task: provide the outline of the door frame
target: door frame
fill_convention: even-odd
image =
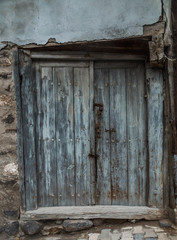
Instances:
[[[114,54],[110,53],[83,52],[69,52],[57,51],[55,52],[47,51],[21,50],[15,51],[13,55],[14,57],[14,71],[13,73],[15,84],[17,111],[18,120],[17,125],[18,136],[17,141],[17,148],[20,182],[21,206],[21,212],[24,219],[28,218],[29,220],[35,211],[41,210],[37,207],[37,201],[35,201],[34,208],[35,210],[30,211],[26,211],[26,205],[25,170],[23,147],[23,142],[24,136],[22,122],[21,90],[22,83],[22,79],[26,77],[26,73],[32,80],[34,72],[33,65],[33,61],[38,60],[46,61],[73,60],[89,61],[98,60],[108,60],[131,61],[144,61],[145,65],[146,82],[147,81],[152,78],[156,77],[156,74],[162,74],[162,69],[151,69],[148,60],[147,56],[143,55]],[[151,219],[150,215],[154,219],[158,219],[166,214],[165,208],[169,207],[169,203],[168,162],[168,147],[169,143],[168,134],[169,125],[167,120],[168,119],[164,117],[163,136],[163,158],[162,162],[163,164],[162,168],[163,176],[163,204],[159,209],[153,206],[149,207],[135,207],[109,206],[110,207],[108,211],[106,211],[107,206],[91,206],[87,207],[89,211],[84,213],[85,218],[99,218],[109,218],[128,218],[125,213],[125,217],[120,213],[125,212],[127,208],[130,213],[132,211],[135,213],[130,215],[130,218],[138,219],[142,218]],[[80,211],[84,210],[85,206],[82,207],[69,207],[72,213],[67,216],[66,214],[66,218],[81,218],[81,215],[77,214],[77,213],[80,208]],[[169,109],[168,103],[164,103],[164,116],[168,113]],[[57,219],[59,216],[66,207],[56,207],[58,212]],[[35,186],[36,181],[35,171],[32,177]],[[37,194],[37,191],[34,185],[34,192]],[[34,163],[34,171],[35,169],[35,162],[32,162],[31,167]],[[167,93],[163,97],[168,98]],[[117,217],[115,216],[114,212],[117,212]],[[37,199],[37,195],[33,196]],[[93,215],[90,213],[94,211]],[[49,209],[53,209],[50,206]],[[48,211],[47,215],[50,215]],[[92,76],[94,74],[91,72]],[[145,211],[147,213],[144,215]],[[45,218],[49,219],[47,216]]]

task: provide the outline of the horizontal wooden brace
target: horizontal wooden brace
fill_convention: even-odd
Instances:
[[[31,54],[31,58],[34,59],[38,59],[47,60],[51,59],[60,60],[122,60],[120,61],[127,60],[145,60],[146,58],[146,56],[142,55],[138,55],[120,54],[100,53],[84,52],[61,52],[57,51],[53,52],[49,51],[51,52],[44,51],[46,52],[33,52],[32,50]]]

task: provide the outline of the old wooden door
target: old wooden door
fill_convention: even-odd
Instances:
[[[143,63],[132,63],[128,62],[122,63],[121,62],[96,62],[94,78],[95,82],[95,109],[96,137],[97,171],[97,177],[96,204],[133,205],[146,205],[147,199],[146,192],[147,178],[146,174],[147,170],[147,150],[146,127],[146,111],[145,88],[145,84],[144,77],[145,75]]]
[[[156,206],[162,206],[162,190],[161,179],[155,171],[160,171],[162,157],[156,153],[151,154],[156,147],[161,148],[163,106],[162,99],[162,82],[152,83],[151,87],[156,90],[150,90],[148,100],[146,90],[145,69],[143,61],[98,61],[34,61],[33,66],[34,77],[32,81],[26,76],[22,82],[22,107],[24,140],[23,147],[25,163],[26,209],[31,209],[36,207],[57,206],[114,205],[146,206],[150,203]],[[149,185],[150,178],[154,183],[153,187]],[[153,138],[153,129],[156,129],[157,133]],[[154,197],[155,191],[159,193],[158,197]],[[148,167],[152,163],[152,170]],[[155,124],[153,120],[159,120]]]

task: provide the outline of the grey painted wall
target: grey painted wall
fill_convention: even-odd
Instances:
[[[49,38],[55,38],[59,42],[107,39],[112,39],[125,37],[142,34],[142,26],[146,24],[151,24],[158,21],[159,17],[161,14],[161,0],[0,0],[0,42],[5,41],[10,41],[17,44],[38,43],[46,43]]]

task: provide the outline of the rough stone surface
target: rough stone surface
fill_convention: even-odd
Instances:
[[[124,239],[125,238],[126,240],[126,238],[134,240],[133,239],[132,230],[124,230],[122,233],[121,238]]]
[[[5,228],[5,232],[10,236],[12,236],[17,235],[19,228],[19,222],[17,221],[13,222],[12,223],[7,225]]]
[[[161,240],[167,240],[168,238],[167,233],[157,233],[158,239]]]
[[[93,222],[94,227],[95,226],[99,226],[103,224],[103,220],[101,219],[94,219]]]
[[[3,212],[5,217],[9,219],[17,220],[19,216],[19,211],[17,210],[4,210]]]
[[[90,234],[89,235],[89,240],[98,240],[98,238],[100,234],[98,233],[92,233]]]
[[[144,238],[144,234],[138,233],[133,235],[134,239],[135,240],[143,240]]]
[[[143,227],[141,226],[135,226],[133,230],[133,234],[144,234]]]
[[[159,223],[160,227],[171,227],[172,223],[167,219],[162,219],[164,220],[160,220]]]
[[[33,235],[39,233],[42,229],[42,225],[39,223],[35,221],[27,221],[29,222],[25,222],[21,224],[21,228],[24,233],[28,235]]]
[[[65,220],[63,223],[64,230],[68,232],[77,231],[88,229],[92,227],[93,226],[93,222],[89,220]]]
[[[2,226],[0,226],[0,232],[1,234],[4,230],[4,227]]]
[[[13,63],[12,52],[17,48],[12,45],[8,44],[0,52],[0,137],[0,198],[0,224],[1,226],[7,223],[7,220],[16,220],[16,213],[11,213],[11,217],[8,213],[6,215],[4,211],[16,211],[20,208],[20,199],[18,179],[19,179],[18,173],[17,154],[17,129],[16,106],[14,88],[14,82],[12,76],[12,65]]]
[[[146,229],[145,227],[144,231],[145,229],[145,238],[156,238],[157,236],[157,235],[154,231],[153,229]]]
[[[110,234],[111,230],[109,229],[104,229],[101,231],[101,235],[99,237],[100,240],[111,240],[111,235]]]
[[[49,225],[45,226],[44,227],[41,233],[46,236],[47,235],[51,235],[49,234],[54,235],[60,233],[63,229],[64,228],[60,225],[55,225],[57,224],[53,225]]]
[[[113,240],[177,240],[176,235],[177,237],[177,231],[173,229],[166,229],[168,228],[163,229],[158,226],[158,221],[154,222],[148,223],[148,227],[149,228],[145,227],[144,221],[142,221],[137,224],[133,225],[129,223],[123,224],[123,226],[119,225],[120,224],[114,225],[116,224],[112,225],[111,224],[105,225],[105,224],[82,232],[68,233],[63,231],[59,234],[51,236],[52,235],[44,236],[34,236],[30,238],[28,235],[28,237],[23,236],[20,240],[33,240],[31,239],[38,240],[55,240],[53,239],[60,240]],[[138,233],[134,234],[134,232],[146,232],[151,231],[145,237],[143,233]],[[161,228],[164,232],[158,232],[156,235],[155,231],[156,229],[160,230]],[[153,237],[152,235],[153,232]]]
[[[119,240],[121,237],[121,233],[119,233],[119,232],[114,230],[111,237],[112,237],[112,240]]]

